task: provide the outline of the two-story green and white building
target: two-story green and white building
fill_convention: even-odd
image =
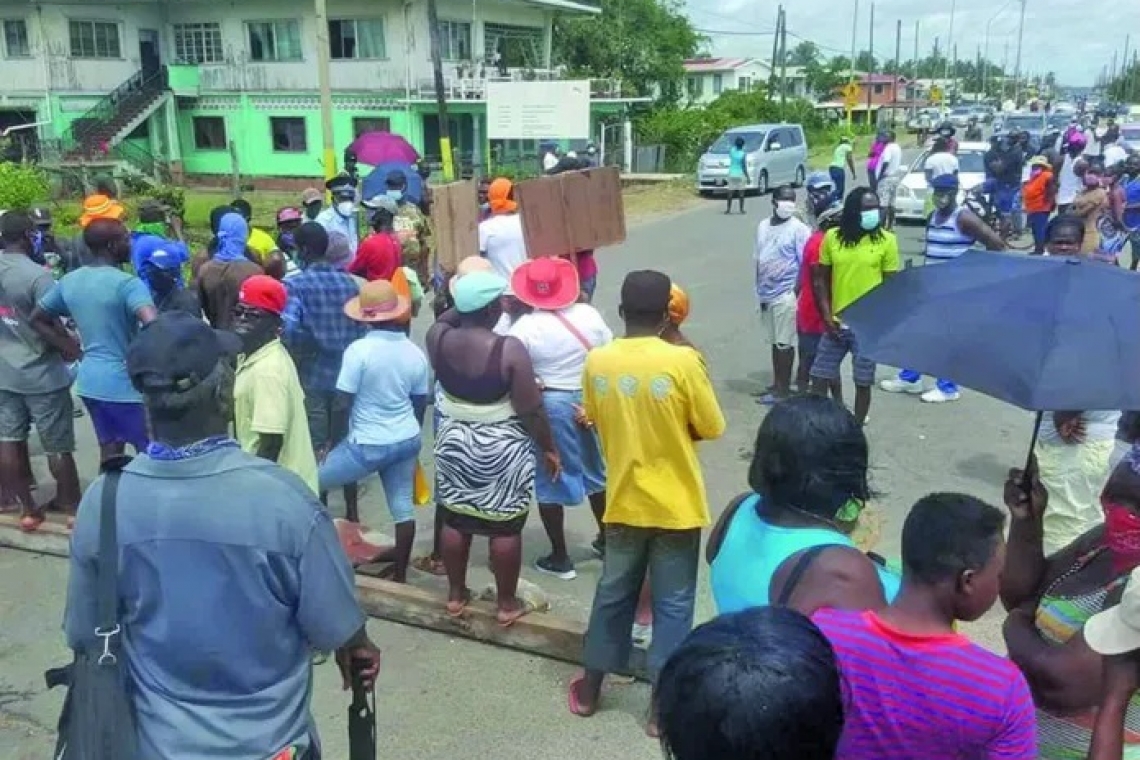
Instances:
[[[153,176],[229,176],[235,159],[241,176],[268,178],[310,177],[323,175],[315,0],[91,0],[69,3],[0,1],[0,133],[32,143],[46,163],[115,162],[122,170]],[[426,0],[326,0],[334,140],[338,152],[363,130],[386,129],[402,134],[427,157],[438,152],[439,121],[433,85]],[[544,80],[565,78],[551,63],[552,24],[555,13],[598,14],[596,0],[438,0],[439,29],[452,144],[463,160],[478,163],[487,151],[487,82]],[[593,136],[601,136],[603,123],[617,121],[630,99],[623,99],[619,82],[592,81],[590,106]],[[534,153],[537,145],[511,140],[498,147],[505,152]]]

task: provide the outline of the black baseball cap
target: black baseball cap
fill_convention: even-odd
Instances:
[[[133,386],[142,393],[186,392],[201,383],[224,358],[238,355],[242,348],[241,340],[233,333],[213,329],[200,319],[183,312],[167,312],[143,327],[128,348],[126,365]]]
[[[47,207],[41,206],[36,206],[31,209],[29,213],[29,218],[34,225],[41,226],[47,226],[52,224],[53,220],[51,212]]]

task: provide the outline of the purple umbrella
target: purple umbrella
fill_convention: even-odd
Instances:
[[[401,135],[380,131],[362,133],[350,146],[349,150],[353,152],[361,163],[373,166],[390,163],[411,164],[417,163],[420,157],[415,148]]]

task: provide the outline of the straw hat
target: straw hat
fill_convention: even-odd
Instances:
[[[392,284],[385,280],[374,280],[363,285],[358,296],[349,300],[344,307],[344,312],[351,320],[369,323],[396,321],[406,316],[411,311],[408,299],[399,295]]]

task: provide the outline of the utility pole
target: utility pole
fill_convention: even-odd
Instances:
[[[1015,93],[1014,98],[1015,106],[1020,106],[1021,102],[1021,85],[1020,74],[1022,55],[1024,30],[1027,2],[1027,0],[1020,0],[1021,6],[1019,25],[1014,79]]]
[[[918,79],[920,72],[919,64],[920,36],[920,22],[916,20],[914,31],[914,51],[913,64],[912,79]],[[913,119],[917,112],[917,102],[912,102],[911,115]]]
[[[770,100],[774,99],[776,93],[777,73],[777,68],[779,61],[780,29],[781,21],[783,17],[783,8],[781,4],[778,9],[777,25],[775,33],[773,37],[773,41],[768,88],[768,96]]]
[[[898,97],[898,84],[901,73],[901,46],[902,22],[900,18],[896,23],[896,38],[895,55],[893,96],[893,100],[897,105]]]
[[[956,4],[957,0],[952,0],[949,23],[946,51],[947,56],[944,65],[944,85],[948,83],[950,78],[950,60],[949,55],[954,45],[954,26],[956,11]]]
[[[851,53],[849,71],[849,84],[855,83],[855,61],[857,41],[857,28],[859,0],[854,0],[854,6],[852,24],[852,38]],[[846,110],[847,112],[847,125],[849,131],[852,126],[852,109],[849,105]]]
[[[438,14],[436,0],[427,0],[427,6],[430,42],[430,53],[433,71],[434,88],[437,102],[439,145],[444,181],[451,182],[455,177],[449,129],[450,125],[447,110],[447,97],[444,82],[440,47]]]
[[[869,59],[870,69],[867,73],[866,81],[867,99],[866,98],[867,110],[866,117],[868,126],[872,125],[872,80],[875,75],[874,40],[875,8],[875,4],[873,1],[870,7],[869,30]]]
[[[333,130],[333,110],[330,74],[330,47],[326,0],[315,0],[317,60],[320,113],[321,117],[323,166],[326,180],[330,179],[337,174],[337,164]]]
[[[781,62],[780,81],[781,106],[786,105],[787,89],[787,83],[786,74],[788,53],[787,48],[786,13],[781,5],[779,11],[779,26],[778,28],[780,40],[780,58]]]

